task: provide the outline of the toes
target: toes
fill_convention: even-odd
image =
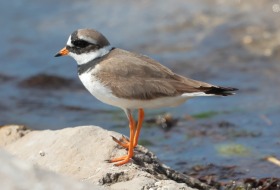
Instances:
[[[129,162],[130,160],[130,158],[126,158],[128,159],[125,159],[122,161],[115,164],[113,165],[116,166],[120,166],[125,164]]]
[[[111,136],[113,140],[114,141],[121,146],[125,148],[128,148],[129,146],[129,142],[124,136],[120,139],[118,139],[113,136]]]
[[[121,140],[125,142],[129,143],[129,139],[122,135],[122,136]]]
[[[109,160],[103,160],[108,163],[112,163],[112,161],[108,159]]]
[[[119,140],[113,136],[111,135],[113,141],[118,142],[119,142]]]
[[[123,156],[116,158],[110,160],[111,164],[113,162],[117,162],[122,161],[128,158],[127,154],[126,156]]]

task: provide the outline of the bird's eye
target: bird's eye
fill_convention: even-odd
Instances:
[[[74,46],[81,48],[87,47],[87,46],[91,44],[86,41],[82,40],[76,40],[72,42]]]

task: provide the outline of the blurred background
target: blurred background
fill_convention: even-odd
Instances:
[[[113,46],[147,55],[159,61],[179,74],[218,85],[240,88],[237,95],[229,97],[209,97],[192,99],[180,107],[146,111],[146,121],[140,137],[140,144],[145,145],[157,155],[161,161],[177,170],[194,176],[213,175],[221,180],[234,179],[249,177],[279,177],[280,168],[264,159],[268,156],[280,157],[279,147],[280,143],[280,102],[279,98],[280,92],[280,0],[262,0],[256,1],[232,0],[195,0],[183,1],[175,0],[159,1],[144,0],[134,1],[123,0],[107,1],[87,0],[83,1],[65,0],[59,1],[11,0],[0,2],[1,46],[0,59],[0,124],[23,124],[33,129],[58,129],[83,125],[96,125],[128,135],[128,123],[122,110],[103,104],[90,95],[84,88],[78,78],[76,62],[71,57],[54,58],[55,53],[64,46],[70,34],[78,28],[93,28],[104,34]]]

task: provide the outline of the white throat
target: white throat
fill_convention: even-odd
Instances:
[[[107,46],[106,46],[102,48],[92,52],[83,53],[81,54],[76,54],[71,52],[70,51],[68,55],[72,57],[76,60],[77,64],[80,65],[88,63],[88,62],[100,57],[101,57],[107,54],[111,50],[111,46],[109,45]]]

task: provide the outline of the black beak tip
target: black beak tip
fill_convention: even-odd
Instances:
[[[61,55],[62,54],[58,53],[53,56],[55,57],[60,57]]]

